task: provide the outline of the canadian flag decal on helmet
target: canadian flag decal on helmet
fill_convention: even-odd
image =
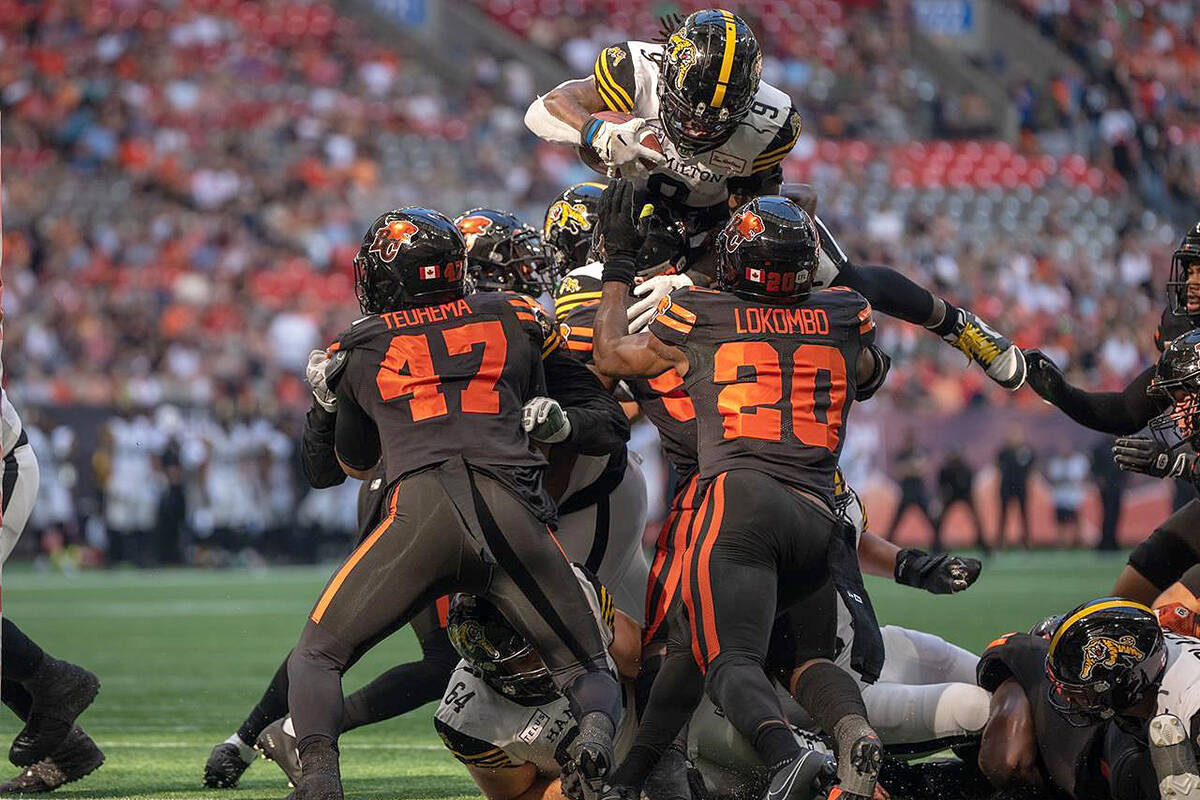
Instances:
[[[382,262],[389,263],[394,260],[401,247],[411,245],[412,238],[418,231],[417,226],[409,220],[401,219],[393,221],[377,230],[372,244],[367,252],[379,257]]]
[[[729,227],[729,233],[726,243],[727,252],[733,252],[743,244],[753,240],[765,232],[765,226],[761,217],[752,211],[744,211],[733,220]]]

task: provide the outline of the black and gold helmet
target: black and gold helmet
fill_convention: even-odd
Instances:
[[[604,189],[604,184],[595,182],[585,182],[568,187],[548,206],[544,219],[543,238],[548,252],[554,264],[559,279],[571,270],[589,263],[592,236],[600,197]]]
[[[466,243],[468,271],[477,288],[484,291],[516,291],[535,298],[551,290],[553,281],[550,257],[538,231],[520,220],[515,214],[497,209],[478,208],[463,213],[454,220]]]
[[[376,314],[411,306],[445,302],[463,296],[466,250],[463,237],[453,222],[437,211],[415,206],[390,211],[377,217],[365,234],[353,264],[356,294],[363,314]]]
[[[1192,266],[1200,266],[1200,222],[1196,222],[1187,232],[1173,254],[1171,269],[1167,283],[1168,302],[1172,313],[1178,316],[1185,316],[1200,319],[1200,310],[1189,311],[1187,282]]]
[[[707,9],[692,13],[668,36],[664,47],[658,86],[661,119],[665,134],[683,158],[690,158],[721,146],[731,137],[738,124],[749,114],[760,83],[762,67],[761,50],[754,34],[742,19],[723,9]]]
[[[1088,602],[1076,608],[1064,617],[1052,634],[1045,664],[1049,703],[1071,724],[1081,727],[1120,717],[1121,712],[1141,702],[1150,693],[1156,692],[1166,665],[1166,651],[1162,631],[1153,612],[1144,605],[1120,598],[1109,597]]]
[[[525,704],[541,704],[553,700],[558,694],[549,670],[532,646],[489,600],[478,596],[460,593],[452,596],[447,621],[447,634],[454,649],[487,684],[505,696]]]

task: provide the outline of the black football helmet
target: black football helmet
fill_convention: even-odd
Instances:
[[[1151,421],[1148,426],[1153,437],[1166,447],[1174,447],[1193,440],[1200,432],[1200,328],[1181,335],[1168,343],[1161,355],[1147,393],[1169,409]]]
[[[762,196],[754,199],[737,209],[716,239],[719,287],[745,299],[774,304],[792,304],[810,294],[819,256],[819,235],[811,217],[791,200],[778,196]]]
[[[490,601],[474,595],[460,593],[452,596],[448,613],[447,634],[454,649],[481,677],[488,685],[510,699],[529,705],[540,705],[556,698],[558,693],[549,670],[535,650]]]
[[[1029,634],[1040,638],[1049,639],[1065,617],[1061,614],[1053,614],[1044,618],[1037,623],[1030,629]]]
[[[760,83],[762,67],[762,54],[754,33],[742,19],[723,9],[708,9],[691,13],[667,39],[663,51],[658,88],[661,121],[666,135],[683,158],[690,158],[721,146],[730,138],[740,122],[749,114]]]
[[[1045,664],[1049,703],[1071,724],[1082,727],[1110,719],[1120,723],[1121,712],[1142,701],[1149,693],[1156,692],[1164,671],[1167,657],[1162,631],[1153,612],[1139,603],[1119,598],[1108,597],[1088,602],[1071,611],[1057,626],[1051,638]]]
[[[478,289],[486,291],[510,290],[536,297],[552,288],[551,260],[541,237],[537,230],[525,224],[514,214],[494,209],[479,208],[465,212],[455,219],[455,223],[465,239],[469,274]]]
[[[1171,312],[1178,316],[1188,316],[1200,319],[1200,312],[1188,313],[1187,283],[1190,270],[1193,265],[1200,265],[1200,222],[1197,222],[1185,235],[1173,255],[1170,273],[1167,285],[1168,301]]]
[[[410,306],[442,303],[465,295],[466,248],[463,237],[454,223],[440,212],[420,207],[408,207],[387,212],[376,219],[365,234],[353,263],[356,294],[363,314],[377,314]]]
[[[548,206],[544,219],[543,236],[546,248],[560,277],[571,270],[589,263],[592,236],[600,197],[605,187],[603,183],[585,182],[568,187]]]

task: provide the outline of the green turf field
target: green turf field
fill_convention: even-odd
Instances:
[[[81,721],[107,754],[107,763],[93,775],[56,793],[61,797],[216,798],[282,798],[289,792],[281,773],[269,762],[259,761],[244,775],[240,789],[209,792],[201,788],[202,767],[210,748],[236,729],[300,630],[304,616],[331,569],[323,568],[274,569],[260,572],[132,571],[92,573],[71,577],[36,573],[11,567],[5,571],[3,609],[53,655],[89,666],[102,677],[101,695]],[[974,589],[959,597],[938,597],[875,580],[870,586],[881,621],[920,627],[977,651],[999,633],[1029,626],[1044,615],[1107,592],[1123,562],[1123,557],[1047,552],[993,557]],[[341,741],[347,798],[446,798],[476,796],[471,781],[440,745],[431,725],[431,710],[350,733]],[[347,688],[354,689],[386,667],[417,654],[415,642],[407,631],[378,647],[348,675]],[[1,712],[0,740],[8,742],[18,729],[13,716]]]

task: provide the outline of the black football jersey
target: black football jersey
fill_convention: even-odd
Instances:
[[[626,384],[642,412],[658,430],[663,449],[675,468],[682,486],[697,470],[695,412],[683,384],[683,380],[675,371],[671,371],[655,378],[626,380]],[[594,322],[598,299],[583,305],[574,306],[560,317],[560,333],[568,352],[588,363],[592,361]]]
[[[1168,306],[1164,310],[1160,319],[1160,324],[1155,332],[1154,341],[1159,352],[1164,351],[1167,344],[1176,338],[1191,331],[1196,327],[1190,316],[1174,314]]]
[[[1048,639],[1024,633],[1013,633],[999,638],[991,643],[981,657],[977,667],[977,683],[992,693],[1007,679],[1012,678],[1019,683],[1031,707],[1040,762],[1049,779],[1060,789],[1078,800],[1107,797],[1109,792],[1100,767],[1108,724],[1102,723],[1084,727],[1076,727],[1063,718],[1049,703],[1048,695],[1049,683],[1045,671],[1045,660],[1049,645]]]
[[[362,318],[337,338],[330,350],[350,353],[337,379],[338,397],[351,399],[374,423],[378,431],[387,485],[405,475],[460,455],[473,466],[524,476],[517,483],[533,486],[546,462],[540,450],[532,446],[522,426],[521,413],[525,401],[545,393],[542,359],[561,345],[558,331],[535,300],[514,293],[479,293],[443,304],[411,308]]]
[[[728,470],[741,468],[759,470],[785,483],[819,494],[833,507],[834,479],[849,411],[856,391],[856,366],[859,353],[873,341],[875,326],[869,303],[855,291],[839,288],[815,292],[796,305],[771,305],[745,301],[732,294],[687,286],[663,299],[649,329],[658,339],[684,349],[690,367],[683,383],[696,411],[700,477],[706,480]]]

